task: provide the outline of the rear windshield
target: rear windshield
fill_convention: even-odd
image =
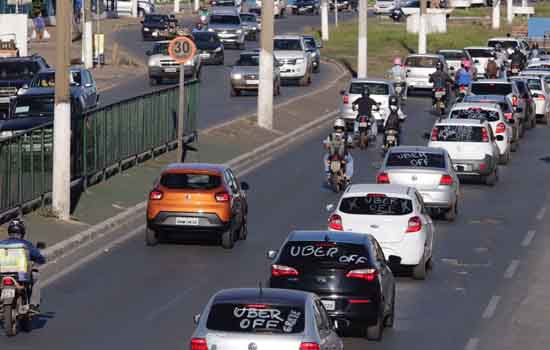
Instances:
[[[488,58],[493,57],[493,52],[492,50],[480,49],[469,49],[467,50],[471,57],[476,58]]]
[[[389,95],[389,88],[388,84],[380,83],[352,83],[350,87],[349,92],[351,94],[362,94],[365,89],[365,87],[368,87],[369,91],[370,94],[377,95]]]
[[[210,18],[209,22],[214,24],[223,24],[236,25],[240,25],[240,18],[239,16],[231,15],[212,15]]]
[[[473,98],[466,96],[463,101],[466,102],[487,103],[494,103],[499,105],[503,113],[507,113],[512,111],[511,106],[510,104],[506,102],[501,100],[481,99],[472,96]]]
[[[208,190],[218,188],[221,184],[221,180],[220,176],[215,175],[203,174],[189,174],[169,173],[161,176],[160,183],[161,185],[170,189],[183,189],[192,190],[197,189]]]
[[[300,51],[302,50],[301,41],[296,39],[278,39],[274,40],[274,50],[286,51]]]
[[[246,54],[248,55],[241,55],[239,59],[236,64],[238,66],[259,66],[259,55],[250,55]]]
[[[418,167],[441,168],[445,168],[445,158],[442,154],[438,154],[425,152],[391,152],[388,157],[386,164],[387,167]]]
[[[466,109],[453,110],[450,115],[450,118],[459,119],[469,119],[486,120],[490,122],[498,121],[500,118],[498,111],[490,110],[483,109],[479,107],[474,107]]]
[[[305,323],[305,315],[303,306],[291,305],[253,304],[222,303],[218,303],[213,305],[209,313],[206,327],[211,330],[226,332],[261,333],[260,332],[290,334],[299,333],[303,332]]]
[[[524,95],[528,93],[528,90],[526,85],[524,81],[518,80],[519,81],[515,81],[516,86],[518,89],[520,93],[520,94]]]
[[[36,74],[40,67],[37,63],[33,62],[2,62],[0,65],[0,79],[5,80],[28,80],[32,78]]]
[[[435,68],[436,65],[439,61],[439,59],[434,57],[410,57],[406,59],[405,65],[410,67],[431,68]]]
[[[375,194],[370,194],[370,195],[359,197],[349,197],[342,199],[339,210],[347,214],[372,215],[404,215],[412,213],[412,200],[407,199]]]
[[[457,52],[451,51],[453,52],[440,52],[440,54],[444,56],[446,60],[462,60],[467,58],[466,54],[463,52]]]
[[[471,92],[476,95],[507,95],[512,93],[512,87],[511,83],[473,83],[471,87]]]
[[[437,141],[450,142],[483,142],[483,127],[479,126],[459,125],[441,125],[437,127]],[[433,138],[433,131],[432,136]]]
[[[168,52],[169,43],[158,43],[154,45],[153,50],[153,54],[158,55],[166,55],[170,54]]]
[[[220,42],[219,38],[217,34],[212,32],[195,32],[194,34],[193,32],[193,37],[197,45],[205,44],[210,43],[216,43],[216,44]]]
[[[344,243],[324,242],[316,242],[303,241],[299,242],[288,242],[282,250],[278,262],[286,265],[295,266],[310,266],[328,268],[343,268],[361,266],[367,267],[370,266],[370,261],[368,249],[364,245]]]
[[[515,41],[507,40],[503,41],[497,40],[491,40],[488,42],[488,46],[492,47],[496,47],[497,44],[500,44],[503,49],[514,48],[516,48],[518,45],[519,44]]]
[[[540,79],[527,79],[528,88],[531,90],[542,90],[542,86],[541,81]]]

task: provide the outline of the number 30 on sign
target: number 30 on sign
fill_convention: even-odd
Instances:
[[[168,52],[172,59],[174,59],[177,63],[181,64],[185,63],[193,58],[196,52],[196,47],[192,39],[182,36],[181,37],[177,37],[171,41],[168,48]]]

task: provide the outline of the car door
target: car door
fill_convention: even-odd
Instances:
[[[321,302],[318,298],[315,298],[314,303],[314,311],[315,321],[317,329],[320,339],[320,350],[335,350],[339,349],[338,342],[339,338],[333,330],[332,323]]]
[[[97,93],[97,89],[96,84],[89,70],[83,70],[83,75],[85,76],[86,80],[85,88],[86,88],[89,100],[89,106],[91,106],[95,107],[97,104],[98,98]]]
[[[453,185],[455,193],[458,198],[459,194],[459,179],[456,173],[451,159],[448,153],[444,150],[445,157],[447,165],[447,169],[446,170],[449,175],[453,178]]]
[[[372,253],[375,258],[381,278],[382,282],[381,281],[382,291],[385,302],[384,308],[386,313],[390,312],[390,311],[394,288],[394,279],[393,274],[391,269],[388,265],[384,254],[382,249],[379,244],[373,236],[371,243],[373,252]]]
[[[231,192],[231,197],[233,198],[232,209],[235,222],[236,228],[240,228],[244,219],[245,213],[245,206],[243,203],[245,200],[245,194],[241,190],[239,185],[234,175],[230,169],[226,169],[226,174],[227,182]]]
[[[426,208],[422,198],[416,189],[412,189],[414,192],[414,197],[416,200],[416,205],[422,221],[422,225],[426,225],[427,229],[427,240],[426,247],[428,250],[426,256],[430,257],[432,254],[433,243],[434,227],[433,221]]]

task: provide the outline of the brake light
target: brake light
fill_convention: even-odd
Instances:
[[[149,200],[161,200],[163,197],[163,192],[158,190],[154,190],[150,192]]]
[[[386,196],[385,194],[381,193],[370,193],[365,197],[372,198],[385,198]]]
[[[482,142],[487,142],[489,141],[488,132],[486,128],[482,128]]]
[[[350,299],[347,301],[351,304],[364,304],[372,302],[368,299]]]
[[[274,277],[294,276],[298,276],[299,274],[297,270],[291,267],[286,266],[282,265],[273,264],[271,268],[271,275]]]
[[[320,347],[318,343],[310,342],[302,342],[300,345],[300,346],[299,350],[320,350]]]
[[[453,178],[449,175],[442,175],[440,181],[440,185],[449,186],[451,186],[453,183]]]
[[[514,95],[513,97],[512,95],[512,105],[515,107],[517,107],[519,102],[518,97]]]
[[[367,281],[373,281],[377,278],[378,274],[377,270],[375,269],[360,269],[358,270],[353,270],[349,271],[346,275],[347,278],[352,278],[361,279]]]
[[[367,122],[367,117],[363,116],[362,115],[359,119],[359,122]]]
[[[411,233],[420,231],[422,227],[421,219],[417,216],[414,216],[409,219],[407,228],[406,233]]]
[[[506,126],[503,122],[499,122],[496,127],[496,132],[497,134],[502,133],[504,133],[506,130]]]
[[[190,344],[190,350],[208,350],[208,346],[205,338],[192,338]]]
[[[509,113],[504,113],[505,118],[508,120],[509,120],[513,119],[513,115],[510,111]]]
[[[431,136],[431,140],[433,141],[437,141],[438,137],[438,132],[439,132],[437,127],[435,127],[432,129]]]
[[[349,95],[343,95],[343,104],[349,104]]]
[[[14,280],[11,278],[4,278],[2,282],[3,286],[14,286]]]
[[[228,202],[230,199],[230,195],[226,192],[215,193],[215,198],[217,202]]]
[[[535,95],[535,98],[542,100],[545,100],[545,96],[541,94],[537,94],[539,95]]]
[[[265,304],[249,304],[245,306],[248,308],[259,309],[264,309],[268,306]]]
[[[485,170],[486,168],[486,164],[484,163],[480,163],[479,166],[479,170]]]
[[[389,184],[390,182],[389,176],[388,174],[383,172],[384,173],[380,173],[377,177],[377,183],[380,184]]]
[[[329,228],[335,230],[342,231],[343,229],[342,219],[340,215],[336,214],[332,214],[329,219]]]

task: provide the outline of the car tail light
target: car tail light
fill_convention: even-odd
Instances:
[[[438,92],[442,92],[445,90],[442,88],[437,88],[436,91]]]
[[[192,338],[190,342],[190,350],[208,350],[208,346],[205,338]]]
[[[343,229],[342,219],[340,215],[336,214],[332,214],[329,219],[329,225],[328,225],[330,229],[342,231]]]
[[[320,350],[320,346],[318,343],[312,342],[302,342],[300,345],[300,346],[299,350]]]
[[[464,93],[466,91],[466,87],[464,85],[460,85],[459,90],[459,92]]]
[[[230,199],[230,195],[226,192],[215,193],[215,198],[217,202],[228,202]]]
[[[513,114],[511,113],[504,113],[504,117],[508,120],[512,120],[513,118]]]
[[[486,128],[482,128],[482,142],[487,142],[489,141],[488,132]]]
[[[264,309],[268,306],[265,304],[247,304],[246,306],[247,308],[258,309]]]
[[[453,183],[453,178],[449,175],[442,175],[440,181],[439,185],[451,186]]]
[[[486,164],[484,163],[480,163],[479,166],[479,170],[485,170],[486,168]]]
[[[515,107],[517,107],[519,102],[518,97],[514,95],[513,97],[512,95],[512,105]]]
[[[358,270],[353,270],[349,271],[346,275],[347,278],[352,278],[361,279],[367,281],[373,281],[377,278],[378,274],[377,270],[375,269],[360,269]]]
[[[380,173],[377,177],[377,183],[380,184],[389,184],[390,182],[389,175],[387,173],[383,172],[384,173]]]
[[[371,302],[371,300],[367,299],[350,299],[347,301],[351,304],[366,304]]]
[[[367,122],[367,117],[363,116],[362,115],[359,119],[359,122]]]
[[[406,231],[407,233],[411,233],[420,231],[422,227],[422,223],[420,218],[417,216],[413,216],[415,217],[411,217],[408,222],[408,226]]]
[[[161,200],[163,197],[163,192],[158,190],[154,190],[150,192],[149,199],[152,200]]]
[[[271,275],[274,277],[294,276],[298,276],[299,272],[295,269],[294,268],[282,265],[273,264],[271,267]]]
[[[545,100],[545,96],[541,94],[536,94],[538,95],[534,95],[534,97],[541,100]]]
[[[14,280],[11,278],[4,278],[2,282],[3,286],[14,286]]]
[[[343,104],[349,104],[349,95],[343,95]]]
[[[438,137],[438,135],[439,131],[437,127],[435,127],[432,129],[431,136],[431,140],[433,141],[437,141]]]
[[[496,132],[497,134],[502,133],[504,133],[506,130],[506,126],[503,122],[499,122],[496,127]]]

